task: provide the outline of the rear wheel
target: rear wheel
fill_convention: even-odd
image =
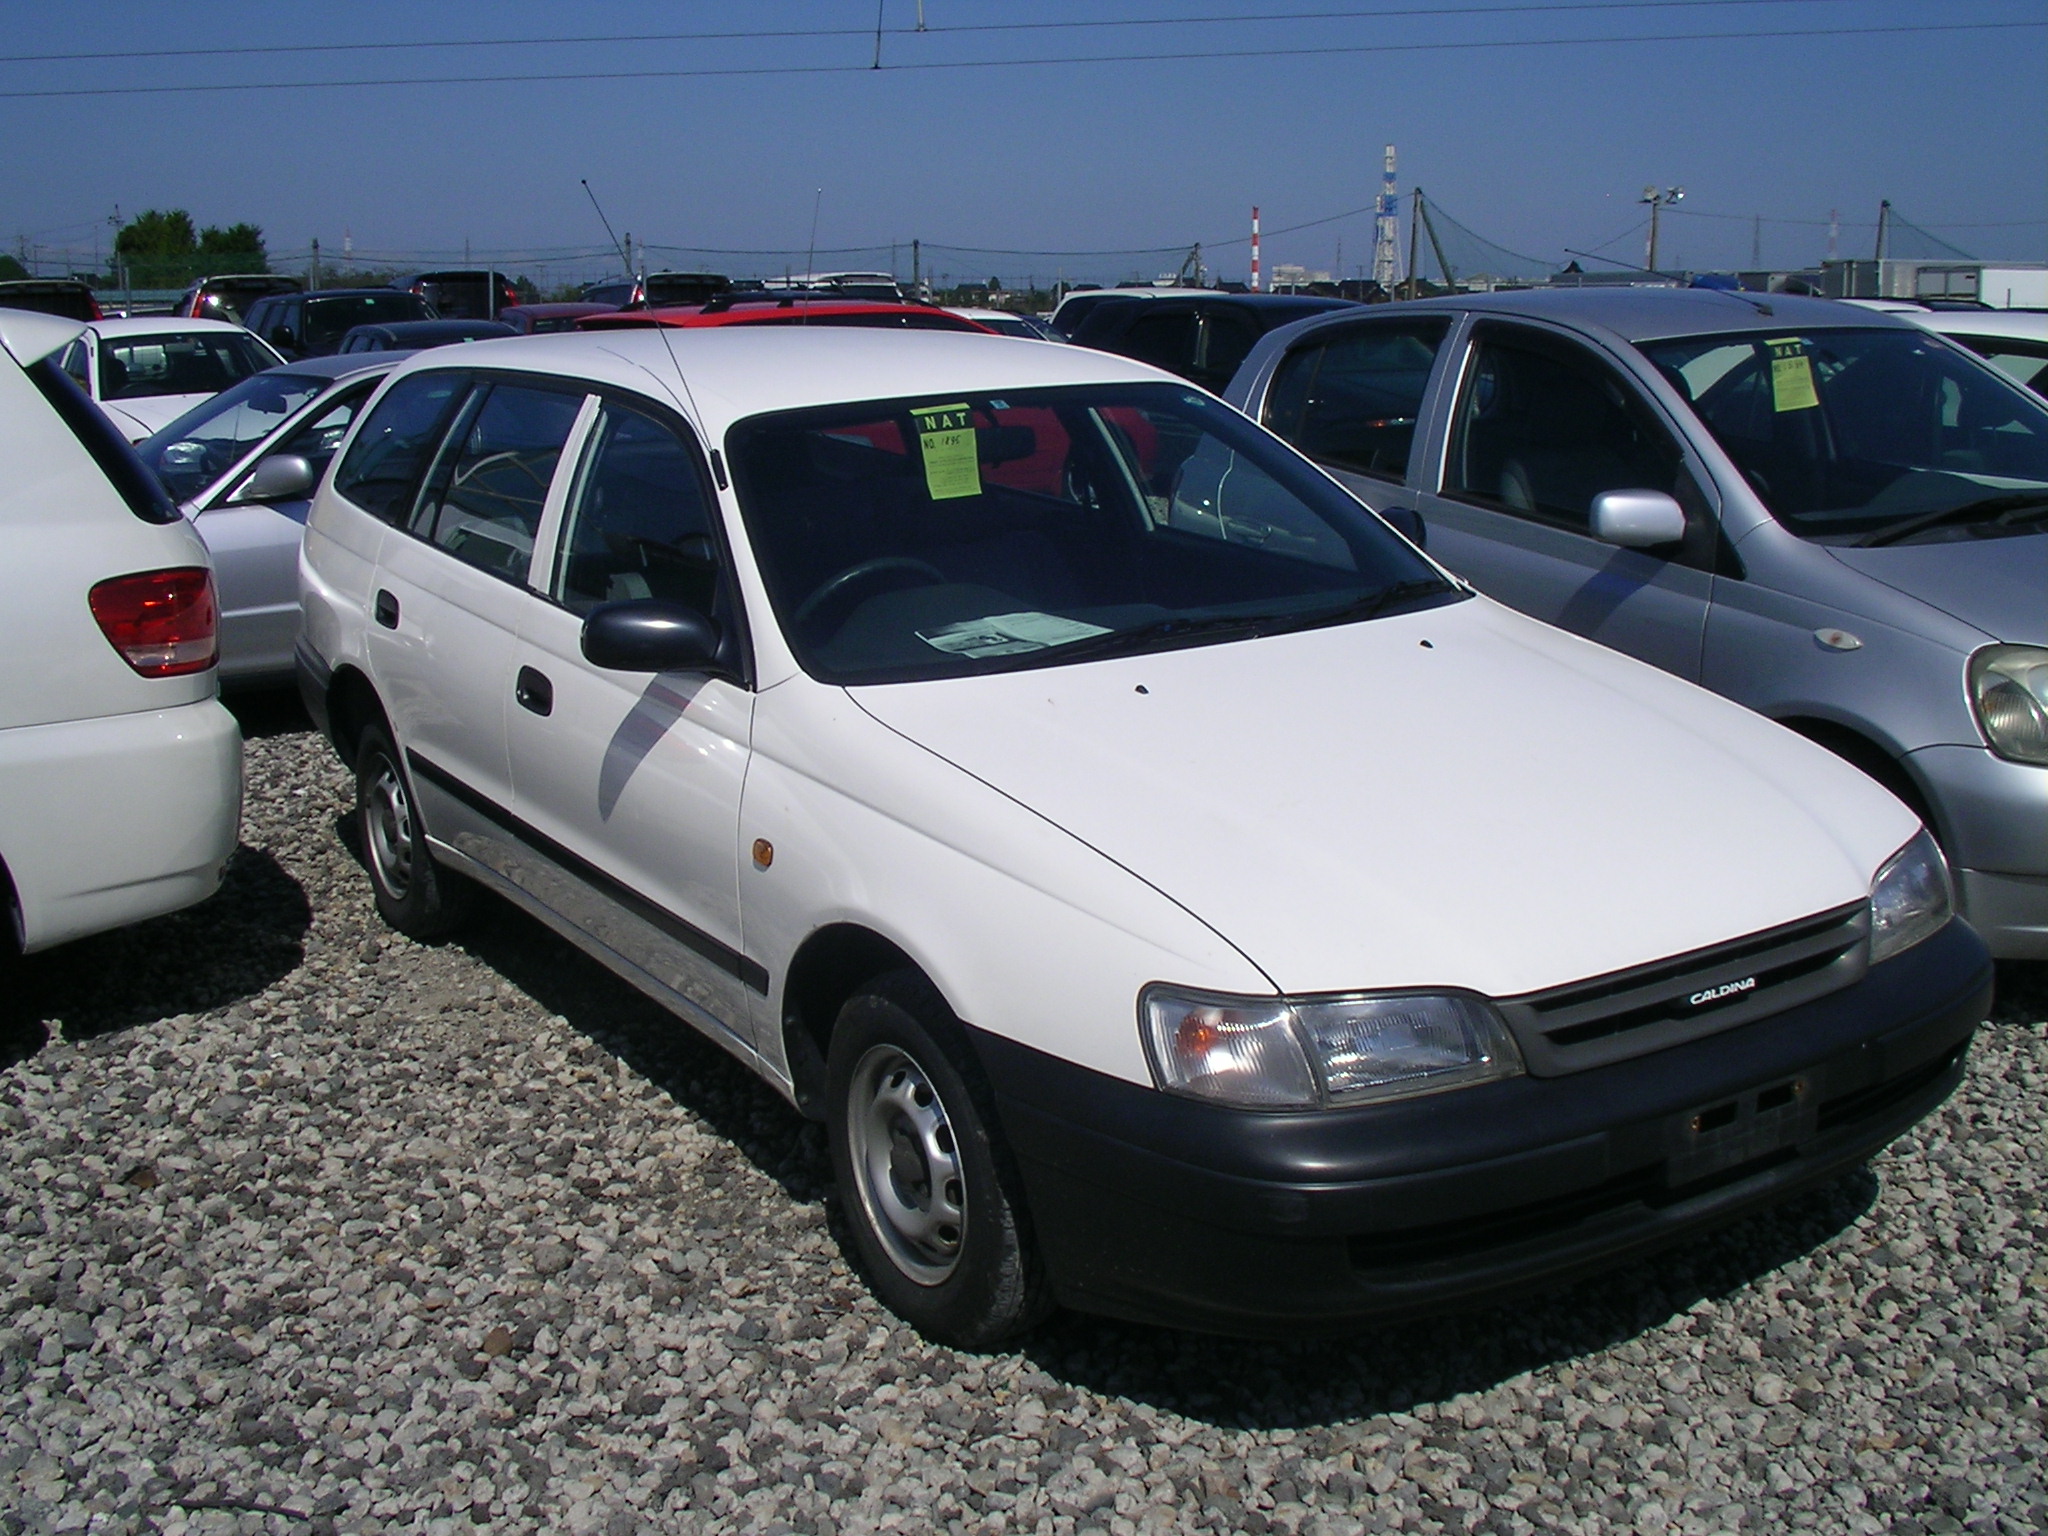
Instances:
[[[436,864],[428,850],[412,787],[386,730],[380,724],[364,728],[355,753],[357,806],[365,860],[379,913],[395,929],[421,941],[439,939],[453,930],[466,912],[468,888],[460,877]]]
[[[902,970],[880,978],[844,1004],[833,1033],[828,1056],[828,1117],[834,1165],[856,1246],[879,1299],[935,1341],[973,1348],[988,1346],[1031,1326],[1050,1308],[1015,1178],[995,1131],[992,1097],[950,1011],[921,974]]]

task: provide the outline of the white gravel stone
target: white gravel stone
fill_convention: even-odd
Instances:
[[[0,1536],[28,1533],[832,1533],[1494,1532],[2036,1532],[2047,1526],[2048,1270],[2042,1110],[2048,1078],[2048,967],[2004,967],[2001,1006],[1954,1101],[1861,1174],[1664,1255],[1525,1304],[1310,1344],[1243,1344],[1063,1316],[1011,1351],[976,1357],[929,1346],[874,1303],[839,1251],[821,1137],[741,1068],[530,922],[494,903],[459,943],[423,948],[381,927],[341,834],[348,778],[284,704],[252,705],[246,841],[219,896],[191,911],[31,960],[1,998],[0,1197]]]

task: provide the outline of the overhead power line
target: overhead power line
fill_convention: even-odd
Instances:
[[[46,99],[383,87],[767,77],[889,73],[922,73],[1039,67],[1283,58],[1406,54],[1727,41],[1749,43],[1816,37],[1829,39],[2045,29],[2048,21],[2024,21],[1754,30],[1741,32],[1661,33],[1585,37],[1231,49],[871,64],[776,65],[647,70],[598,70],[323,80],[305,80],[60,88],[0,92],[0,100]]]
[[[235,54],[264,56],[421,51],[454,48],[503,48],[654,44],[675,42],[812,40],[901,36],[905,37],[1168,27],[1402,18],[1419,16],[1539,14],[1858,3],[1865,0],[1553,0],[1549,3],[1403,7],[1266,13],[1244,12],[1184,16],[961,24],[916,27],[765,29],[357,42],[237,46]],[[136,58],[217,57],[222,50],[215,48],[142,49],[0,56],[0,63],[101,62]]]

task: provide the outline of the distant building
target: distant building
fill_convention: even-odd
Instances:
[[[1973,301],[1995,308],[2048,308],[2048,263],[1992,262],[1914,259],[1842,259],[1822,263],[1820,291],[1830,297]]]

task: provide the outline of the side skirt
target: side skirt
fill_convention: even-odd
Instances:
[[[474,858],[431,835],[427,839],[435,858],[507,899],[747,1065],[795,1107],[796,1100],[792,1081],[741,1035],[686,996],[667,985],[520,886]]]

